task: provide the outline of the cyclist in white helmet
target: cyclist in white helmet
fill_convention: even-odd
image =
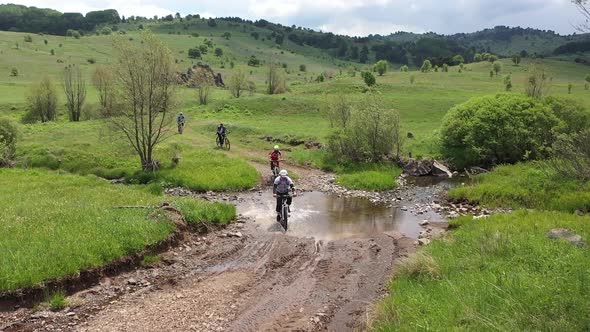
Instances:
[[[290,206],[292,203],[292,197],[296,196],[295,186],[293,180],[288,176],[288,172],[284,169],[280,171],[280,172],[278,177],[274,180],[273,191],[273,197],[276,197],[276,203],[277,221],[281,220],[280,219],[280,213],[283,199],[286,199],[286,202],[289,207],[289,213],[290,211]],[[292,191],[292,195],[288,195],[290,190]]]

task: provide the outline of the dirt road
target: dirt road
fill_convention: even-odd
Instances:
[[[204,236],[188,233],[180,245],[162,254],[159,263],[102,280],[100,284],[69,297],[70,307],[57,313],[48,310],[34,311],[25,308],[10,312],[0,313],[0,330],[11,331],[342,331],[363,330],[370,318],[371,305],[385,293],[386,283],[391,277],[396,262],[415,248],[412,240],[394,232],[326,241],[291,236],[266,225],[242,216],[237,222],[226,229],[211,232]],[[322,173],[301,169],[309,180],[320,177]]]

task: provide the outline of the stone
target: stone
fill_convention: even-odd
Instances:
[[[432,241],[426,238],[420,238],[422,239],[418,239],[418,244],[422,246],[425,246],[430,244],[431,242]]]
[[[565,228],[555,228],[548,232],[546,235],[548,238],[554,240],[561,239],[565,240],[569,242],[573,245],[580,247],[584,247],[585,243],[580,235],[578,235]]]
[[[453,175],[449,168],[440,162],[436,160],[434,160],[432,166],[432,174],[436,176],[445,176],[451,178],[453,177]]]
[[[132,285],[137,285],[137,283],[138,283],[136,279],[132,278],[131,278],[127,280],[127,284]]]
[[[428,220],[424,220],[418,224],[421,226],[424,226],[429,225],[429,221]]]
[[[227,236],[230,237],[234,237],[241,238],[243,236],[241,232],[231,232],[227,233]]]

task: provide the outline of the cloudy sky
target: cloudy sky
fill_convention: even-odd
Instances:
[[[342,34],[363,36],[370,34],[387,34],[397,31],[425,32],[430,31],[447,34],[459,32],[470,32],[498,25],[519,26],[553,30],[564,35],[574,32],[574,25],[581,22],[582,18],[569,0],[378,0],[134,0],[79,0],[75,1],[53,0],[13,0],[8,2],[40,7],[54,8],[63,12],[86,12],[97,9],[114,8],[122,15],[158,16],[179,12],[184,15],[197,13],[203,16],[237,16],[254,20],[260,18],[284,24],[302,26]]]

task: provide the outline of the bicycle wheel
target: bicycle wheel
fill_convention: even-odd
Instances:
[[[218,136],[216,139],[216,144],[218,148],[221,148],[221,142]]]
[[[226,136],[224,144],[225,149],[229,151],[230,149],[230,142],[228,138]]]
[[[286,232],[288,228],[288,206],[285,204],[283,204],[282,211],[281,224],[283,227]]]

